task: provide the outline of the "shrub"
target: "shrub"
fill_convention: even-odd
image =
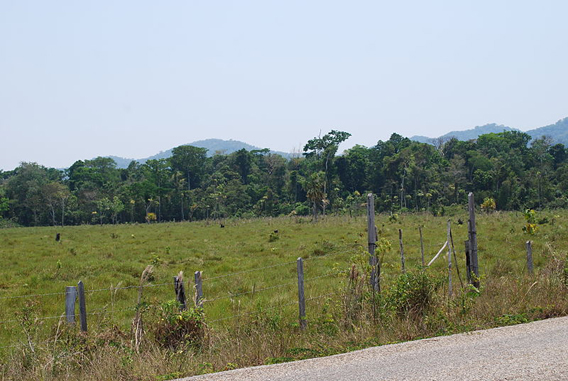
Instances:
[[[523,231],[528,234],[533,235],[537,232],[538,228],[537,223],[537,213],[535,210],[531,209],[527,209],[524,214],[525,219],[527,224],[523,227]]]
[[[494,199],[490,197],[486,197],[481,205],[481,210],[487,213],[497,210],[496,209],[496,203]]]
[[[155,341],[162,347],[175,350],[180,347],[193,346],[199,346],[204,335],[204,328],[203,311],[199,308],[189,308],[179,312],[179,304],[175,299],[159,305],[156,318],[149,323],[149,329],[153,334]]]
[[[387,304],[400,315],[416,317],[423,315],[433,306],[435,298],[435,294],[437,287],[436,282],[424,272],[410,272],[400,275],[393,286],[390,290],[387,297]]]

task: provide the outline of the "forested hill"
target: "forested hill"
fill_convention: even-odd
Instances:
[[[423,136],[414,136],[409,139],[424,143],[434,144],[438,141],[446,141],[451,138],[455,138],[462,141],[476,139],[481,135],[491,133],[497,133],[505,131],[512,131],[516,129],[507,126],[494,124],[489,124],[482,126],[478,126],[473,129],[462,131],[453,131],[436,138],[434,138]],[[531,139],[537,139],[546,136],[551,138],[554,143],[560,143],[568,146],[568,118],[565,118],[558,121],[557,123],[542,127],[529,130],[525,132],[533,138]]]
[[[191,146],[203,148],[207,148],[207,156],[210,157],[217,153],[226,154],[230,154],[242,149],[249,151],[261,150],[261,148],[239,141],[234,140],[212,139],[207,139],[185,144]],[[131,159],[114,156],[108,156],[116,162],[118,168],[127,168],[130,163],[134,160],[141,164],[145,163],[149,160],[166,159],[172,157],[172,148],[147,158],[135,159]],[[290,157],[291,154],[277,151],[270,151],[271,153],[280,155],[286,158]]]
[[[447,141],[451,138],[455,138],[459,140],[464,141],[476,139],[481,135],[491,133],[499,133],[505,131],[511,131],[514,129],[509,127],[501,125],[493,124],[489,124],[482,126],[478,126],[472,129],[467,130],[463,131],[452,131],[437,138],[432,138],[424,136],[414,136],[409,139],[423,143],[434,143],[435,140]]]
[[[453,138],[436,146],[412,141],[397,134],[370,147],[357,145],[338,156],[340,145],[351,136],[348,132],[336,131],[307,141],[304,156],[288,159],[264,150],[240,150],[208,157],[206,149],[187,145],[175,147],[169,158],[149,159],[143,164],[133,162],[123,170],[110,158],[99,157],[91,160],[78,160],[69,168],[63,171],[33,163],[23,163],[12,171],[0,172],[0,226],[15,223],[23,226],[168,221],[311,214],[316,221],[319,214],[358,214],[368,192],[376,194],[376,211],[391,213],[422,211],[442,215],[448,206],[466,204],[468,192],[474,192],[477,202],[486,210],[524,210],[530,208],[568,208],[568,151],[563,144],[556,144],[545,138],[532,140],[528,134],[514,130],[481,135],[475,140],[461,141]]]
[[[432,138],[424,136],[414,136],[409,139],[423,143],[435,144],[436,141],[443,142],[453,138],[463,141],[475,139],[482,135],[492,133],[499,133],[505,131],[512,131],[516,129],[502,125],[498,125],[493,123],[463,131],[453,131],[436,138]],[[217,153],[226,154],[231,154],[241,149],[249,151],[261,150],[262,149],[241,141],[217,139],[207,139],[186,144],[193,146],[207,149],[207,156],[210,157]],[[568,147],[568,117],[559,121],[555,124],[531,130],[527,132],[534,140],[543,136],[551,137],[554,143],[561,143]],[[146,158],[132,159],[115,156],[107,156],[114,160],[118,168],[126,168],[133,160],[141,164],[145,164],[148,160],[165,159],[172,157],[172,149],[170,149]],[[292,154],[278,151],[269,151],[288,159]]]
[[[561,143],[568,147],[568,117],[561,120],[554,124],[532,130],[526,132],[534,138],[538,138],[544,136],[550,136],[555,143]]]

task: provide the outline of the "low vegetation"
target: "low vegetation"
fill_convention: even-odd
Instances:
[[[456,268],[465,284],[463,242],[466,237],[466,210],[447,209],[445,218],[425,214],[377,215],[382,270],[380,294],[370,291],[364,217],[325,217],[317,225],[301,217],[225,220],[223,224],[206,221],[189,223],[135,224],[66,227],[12,228],[0,229],[2,267],[0,289],[1,376],[5,379],[94,379],[161,380],[228,369],[328,355],[371,346],[566,315],[568,311],[568,270],[565,263],[568,250],[568,211],[523,213],[490,211],[478,215],[479,258],[481,270],[480,289],[460,283]],[[88,333],[81,333],[78,326],[63,322],[65,286],[75,285],[81,279],[87,291]],[[448,297],[447,262],[442,256],[428,268],[422,268],[418,227],[422,227],[427,262],[441,248],[446,239],[446,219],[451,219],[458,261],[453,273],[453,296]],[[181,313],[174,299],[173,278],[181,270],[190,281],[195,270],[203,271],[204,308],[193,308],[191,283],[185,282],[189,308]],[[308,323],[305,331],[299,327],[297,307],[296,264],[296,257],[304,258]],[[535,275],[527,275],[525,241],[533,240]],[[398,229],[403,229],[407,272],[402,275],[398,247]],[[539,227],[527,232],[528,217]]]

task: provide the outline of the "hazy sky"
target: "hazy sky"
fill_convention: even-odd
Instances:
[[[308,139],[336,128],[353,134],[344,148],[357,144],[370,146],[396,132],[405,136],[419,135],[435,136],[493,122],[525,130],[551,124],[568,115],[568,1],[477,0],[441,1],[335,1],[207,0],[153,1],[0,0],[0,169],[11,170],[23,161],[34,161],[49,167],[69,167],[75,160],[107,155],[142,158],[185,143],[208,138],[233,139],[282,151],[298,150]]]

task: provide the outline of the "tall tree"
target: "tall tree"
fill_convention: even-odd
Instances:
[[[342,131],[332,130],[330,132],[322,137],[317,137],[308,141],[303,149],[305,157],[314,159],[319,166],[316,171],[324,171],[324,186],[323,191],[324,195],[327,195],[328,184],[330,183],[330,167],[341,143],[347,140],[351,135],[350,133]],[[323,212],[325,216],[325,204],[324,202]]]
[[[48,205],[53,225],[55,226],[58,224],[57,213],[61,208],[61,217],[60,221],[62,226],[64,226],[65,220],[65,207],[68,200],[71,194],[69,190],[66,186],[61,183],[57,182],[49,182],[43,186],[42,192],[45,201]]]
[[[187,189],[190,190],[194,187],[198,187],[203,173],[205,168],[207,149],[205,148],[196,147],[189,145],[183,145],[174,148],[172,151],[172,155],[170,159],[172,170],[181,172],[186,175]]]
[[[325,186],[325,173],[322,171],[311,174],[304,182],[303,186],[306,192],[308,198],[312,204],[312,210],[313,214],[314,222],[318,222],[318,205],[322,205],[322,210],[326,201]]]

